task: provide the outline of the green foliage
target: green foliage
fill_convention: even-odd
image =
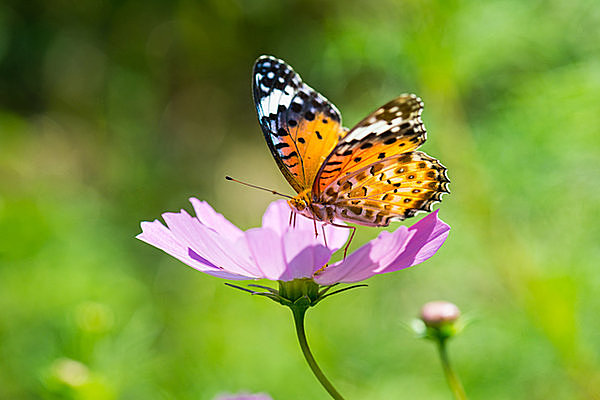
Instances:
[[[220,392],[265,391],[280,400],[327,398],[301,358],[288,309],[231,289],[134,239],[141,220],[152,220],[165,211],[187,207],[188,196],[203,198],[241,227],[255,227],[272,196],[224,181],[225,174],[289,193],[263,141],[251,100],[250,73],[254,59],[264,52],[285,59],[314,87],[339,106],[348,126],[403,91],[423,97],[429,138],[424,148],[448,166],[452,192],[439,207],[441,217],[453,227],[448,241],[434,258],[419,267],[369,280],[369,288],[336,296],[307,313],[308,340],[325,373],[348,399],[447,399],[449,395],[433,349],[403,328],[427,300],[449,299],[476,319],[452,344],[453,361],[471,398],[587,399],[600,392],[599,296],[600,142],[600,9],[595,1],[440,0],[320,1],[218,0],[196,1],[10,1],[0,4],[0,383],[0,399],[210,399]],[[354,247],[375,236],[375,229],[360,229]]]

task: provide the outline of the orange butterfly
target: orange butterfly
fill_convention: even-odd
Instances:
[[[432,204],[441,201],[442,194],[449,192],[446,168],[435,159],[416,149],[426,140],[426,130],[420,117],[423,107],[421,99],[412,94],[402,95],[374,111],[350,130],[341,126],[340,114],[336,107],[323,96],[304,83],[296,72],[285,62],[270,56],[262,56],[256,61],[253,72],[253,95],[259,119],[265,138],[279,168],[298,195],[289,201],[291,208],[304,216],[335,225],[334,218],[367,226],[387,226],[393,220],[401,220],[414,215],[419,211],[431,211]]]

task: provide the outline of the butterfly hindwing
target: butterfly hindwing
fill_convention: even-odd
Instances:
[[[311,188],[320,166],[345,132],[341,127],[340,113],[328,100],[303,82],[298,74],[287,64],[281,60],[268,56],[262,56],[255,63],[253,75],[253,95],[263,133],[270,149],[280,169],[290,184],[298,193]]]
[[[441,200],[441,195],[448,192],[448,185],[449,181],[446,175],[446,168],[435,159],[418,150],[390,157],[359,169],[340,178],[324,192],[321,199],[324,203],[333,205],[337,211],[338,218],[349,221],[372,226],[387,226],[391,220],[401,220],[413,216],[419,211],[430,211],[433,204]]]

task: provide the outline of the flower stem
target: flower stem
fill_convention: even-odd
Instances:
[[[438,342],[438,348],[441,361],[444,372],[449,386],[454,396],[458,400],[467,400],[466,394],[458,376],[452,368],[449,359],[446,346],[446,339],[441,339],[436,342]]]
[[[311,352],[306,338],[304,326],[304,319],[306,311],[306,308],[297,308],[293,307],[292,310],[294,317],[296,332],[302,352],[313,373],[325,389],[331,396],[333,399],[340,400],[344,400],[340,393],[337,391],[323,373],[317,364]]]

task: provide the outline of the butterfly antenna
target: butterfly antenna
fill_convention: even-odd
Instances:
[[[242,184],[243,185],[257,189],[269,192],[275,195],[278,195],[289,199],[293,199],[293,197],[288,195],[283,194],[273,190],[265,188],[255,185],[240,181],[229,176],[225,176],[225,179],[231,181]]]

